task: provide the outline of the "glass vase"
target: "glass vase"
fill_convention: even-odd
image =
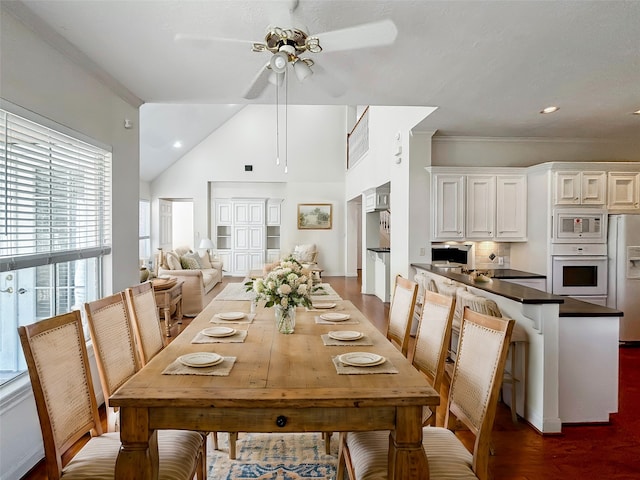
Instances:
[[[286,334],[290,334],[294,333],[295,323],[296,310],[295,306],[290,306],[286,308],[281,306],[274,306],[276,325],[279,333]]]

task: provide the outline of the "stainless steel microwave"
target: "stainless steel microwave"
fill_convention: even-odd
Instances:
[[[553,243],[606,243],[607,235],[607,215],[606,210],[582,208],[580,209],[572,208],[574,209],[555,209],[553,215],[552,238]]]

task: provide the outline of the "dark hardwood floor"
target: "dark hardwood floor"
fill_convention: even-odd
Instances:
[[[509,408],[503,404],[499,404],[493,435],[495,453],[490,460],[490,471],[495,480],[552,480],[556,479],[625,480],[640,479],[640,416],[637,411],[640,406],[640,348],[621,348],[619,359],[620,363],[619,378],[619,412],[611,416],[611,422],[601,425],[564,426],[562,435],[542,436],[520,419],[518,423],[512,423]],[[360,294],[360,279],[353,277],[324,277],[324,281],[329,283],[342,297],[351,301],[380,329],[384,328],[389,307],[374,296]],[[23,480],[42,480],[47,478],[42,461]],[[172,330],[173,339],[189,322],[186,318],[182,325],[173,325]],[[215,289],[222,290],[226,284],[241,279],[227,277]]]

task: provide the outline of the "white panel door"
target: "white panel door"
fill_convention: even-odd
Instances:
[[[248,204],[248,223],[252,225],[265,225],[265,202],[263,201],[261,202],[252,202]]]
[[[573,205],[580,204],[581,200],[581,185],[580,172],[555,172],[555,205]]]
[[[434,175],[434,182],[435,217],[434,232],[434,239],[441,240],[462,239],[464,236],[464,175]]]
[[[495,238],[498,240],[506,240],[513,241],[518,240],[525,241],[527,236],[527,180],[525,176],[517,175],[515,176],[498,176],[496,186],[496,229]]]
[[[268,226],[279,226],[281,222],[281,207],[280,203],[274,204],[276,203],[267,203],[267,220],[266,222]]]
[[[233,250],[249,250],[251,242],[250,237],[250,228],[246,226],[233,226]]]
[[[216,225],[232,225],[232,216],[233,215],[231,203],[230,201],[216,201]]]
[[[160,199],[159,202],[159,247],[166,251],[172,250],[173,247],[172,242],[172,202],[168,200]]]
[[[606,202],[606,179],[607,177],[606,172],[581,172],[581,203],[585,205],[604,205]]]
[[[253,250],[265,250],[265,234],[264,227],[260,226],[252,226],[247,228],[248,232],[248,239],[249,245],[248,249]]]
[[[639,208],[640,186],[640,174],[635,173],[615,172],[609,172],[608,177],[608,206],[610,209],[625,210],[634,210]]]
[[[466,207],[465,215],[466,217],[466,238],[475,239],[489,239],[493,238],[495,229],[496,203],[496,176],[470,175],[466,179],[467,184]]]

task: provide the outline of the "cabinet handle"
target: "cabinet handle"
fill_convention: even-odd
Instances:
[[[277,426],[282,428],[282,427],[286,426],[287,421],[287,417],[282,415],[279,415],[276,420],[276,424]]]

